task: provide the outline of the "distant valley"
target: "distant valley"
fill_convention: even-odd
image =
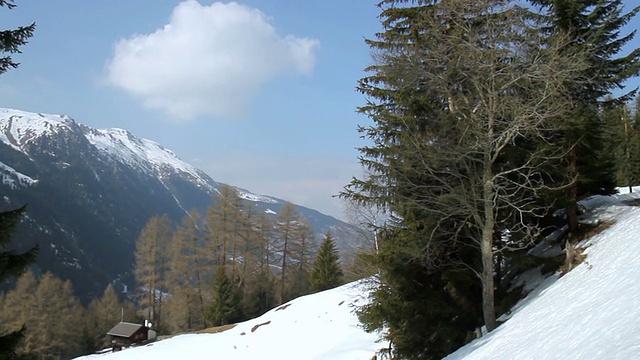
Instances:
[[[28,204],[26,215],[12,242],[19,252],[37,244],[41,249],[35,272],[51,271],[57,276],[72,281],[76,294],[85,302],[102,292],[109,282],[124,285],[133,283],[131,274],[135,241],[146,222],[155,215],[167,214],[176,224],[192,209],[203,211],[211,204],[213,196],[222,185],[203,172],[181,160],[170,150],[155,142],[140,138],[123,129],[95,129],[77,122],[69,116],[32,113],[9,109],[0,109],[0,211],[9,210]],[[342,253],[357,247],[358,233],[353,226],[312,209],[296,206],[298,210],[319,236],[328,230],[332,232]],[[281,199],[254,194],[242,189],[238,189],[240,196],[257,210],[275,216],[286,202]]]

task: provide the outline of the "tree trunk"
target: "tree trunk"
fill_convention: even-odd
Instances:
[[[578,220],[578,206],[577,202],[578,194],[578,189],[577,178],[573,183],[568,189],[568,204],[565,210],[567,215],[567,221],[569,229],[569,234],[576,234],[578,230],[579,225]],[[575,149],[572,149],[570,156],[570,162],[569,167],[571,176],[577,176],[577,157],[575,153]]]
[[[496,320],[494,292],[494,277],[493,248],[494,220],[493,197],[493,185],[490,180],[486,180],[484,190],[484,222],[482,230],[481,248],[482,266],[481,283],[482,281],[482,301],[483,317],[487,331],[491,331],[495,329],[497,325]]]

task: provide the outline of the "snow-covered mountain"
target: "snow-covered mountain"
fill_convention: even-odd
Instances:
[[[609,197],[595,196],[582,203],[587,209],[585,221],[613,224],[607,229],[577,246],[585,248],[586,260],[562,277],[558,273],[543,277],[536,268],[522,278],[531,293],[500,319],[502,323],[496,330],[468,344],[448,356],[447,360],[533,360],[562,359],[619,360],[638,359],[640,355],[640,288],[637,283],[640,278],[640,187],[632,194],[623,194]],[[83,360],[96,359],[113,360],[145,359],[162,360],[183,357],[191,359],[219,358],[226,359],[334,359],[371,360],[375,351],[386,347],[386,342],[376,343],[377,334],[367,334],[357,326],[357,320],[351,309],[366,302],[367,288],[362,281],[331,290],[299,298],[275,309],[258,318],[241,323],[230,330],[215,334],[188,334],[115,353],[86,356]]]
[[[134,242],[145,223],[154,215],[167,214],[177,223],[192,209],[204,210],[209,206],[220,185],[208,175],[180,159],[170,150],[155,142],[137,137],[124,129],[95,129],[77,122],[68,116],[33,113],[10,109],[0,109],[0,211],[15,208],[28,203],[26,218],[15,237],[20,251],[36,244],[40,246],[39,266],[42,271],[51,271],[63,278],[71,279],[78,294],[85,299],[102,292],[109,281],[130,276],[133,259]],[[297,208],[319,234],[330,229],[336,236],[339,247],[348,248],[353,240],[353,231],[350,226],[334,218],[304,207]],[[284,204],[283,200],[239,189],[241,196],[259,211],[276,214]]]

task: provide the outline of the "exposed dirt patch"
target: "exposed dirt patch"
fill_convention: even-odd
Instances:
[[[640,197],[639,199],[635,199],[627,200],[623,201],[624,204],[630,206],[640,206]]]
[[[592,225],[580,224],[579,230],[576,234],[572,235],[570,241],[575,244],[581,241],[592,237],[598,234],[611,227],[615,222],[613,221],[605,221],[598,223],[596,226]]]
[[[275,311],[284,310],[292,304],[287,304],[285,305],[284,305],[276,309]]]
[[[233,328],[237,325],[234,324],[230,324],[226,325],[204,329],[196,332],[197,333],[201,334],[205,333],[209,334],[222,332]]]
[[[260,327],[264,325],[267,325],[271,323],[271,321],[267,321],[267,322],[259,324],[253,326],[251,330],[252,334],[254,332]]]

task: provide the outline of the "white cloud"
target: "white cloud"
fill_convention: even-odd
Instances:
[[[205,7],[194,0],[189,0],[179,4],[172,12],[170,23],[150,34],[137,35],[117,41],[113,58],[106,64],[107,83],[121,88],[141,99],[146,107],[164,110],[170,116],[181,121],[188,121],[199,115],[211,115],[227,118],[237,118],[242,116],[252,97],[264,83],[277,76],[294,73],[309,74],[313,69],[315,62],[314,52],[319,46],[318,40],[287,35],[283,37],[278,34],[267,16],[259,10],[233,2],[227,3],[217,2]]]

